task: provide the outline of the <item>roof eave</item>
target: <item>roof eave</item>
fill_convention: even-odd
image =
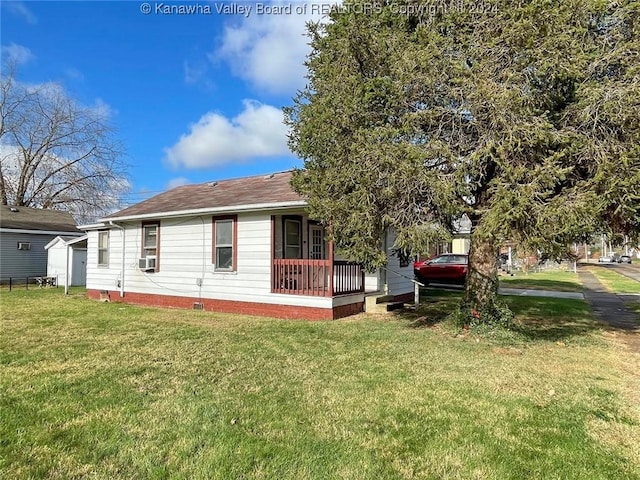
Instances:
[[[217,207],[165,212],[152,213],[146,214],[118,216],[114,217],[107,217],[99,220],[103,223],[79,227],[80,229],[101,228],[97,225],[104,226],[109,222],[154,219],[201,215],[206,214],[221,214],[252,211],[279,210],[297,207],[305,207],[308,203],[304,200],[296,201],[245,205],[243,205]]]

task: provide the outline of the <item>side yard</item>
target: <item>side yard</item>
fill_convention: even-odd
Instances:
[[[338,321],[309,323],[188,311],[154,309],[85,300],[79,290],[65,298],[59,289],[0,292],[0,468],[4,478],[127,479],[131,478],[390,479],[435,478],[462,479],[579,478],[640,479],[640,357],[622,344],[616,334],[595,323],[584,301],[506,297],[519,318],[518,334],[507,343],[459,334],[440,321],[459,293],[427,291],[421,311],[384,318],[364,314]]]
[[[506,288],[544,290],[551,290],[565,292],[582,292],[583,288],[576,274],[570,271],[546,271],[544,272],[534,272],[526,274],[521,272],[516,272],[511,275],[504,275],[500,277],[500,286]]]

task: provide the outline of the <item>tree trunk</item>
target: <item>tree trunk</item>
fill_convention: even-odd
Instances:
[[[1,164],[0,166],[0,204],[3,205],[8,205],[8,200],[5,183],[4,179],[4,175],[2,171]]]
[[[514,315],[507,305],[498,299],[497,250],[495,242],[474,233],[472,228],[471,245],[469,256],[469,261],[463,301],[461,307],[462,316],[458,319],[468,326],[481,324],[491,328],[509,328],[513,325]]]
[[[494,242],[480,235],[474,235],[472,228],[471,241],[471,248],[469,252],[469,263],[461,308],[465,325],[478,324],[509,327],[513,320],[513,313],[503,304],[498,299],[498,249]]]
[[[472,234],[469,256],[468,269],[465,286],[464,305],[465,309],[470,310],[476,318],[479,312],[489,310],[495,302],[497,295],[498,286],[497,273],[497,257],[498,251],[493,242],[476,236]]]

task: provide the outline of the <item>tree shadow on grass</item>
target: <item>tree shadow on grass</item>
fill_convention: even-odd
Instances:
[[[595,332],[603,330],[605,326],[595,320],[587,303],[581,300],[541,297],[500,296],[502,299],[516,315],[516,321],[512,331],[525,342],[540,341],[566,341],[570,339],[587,338]],[[462,296],[462,292],[439,290],[421,290],[421,304],[416,308],[404,310],[398,314],[405,321],[408,328],[429,328],[443,322],[458,306]]]
[[[462,294],[459,290],[451,290],[429,289],[424,288],[420,290],[420,305],[411,309],[405,309],[398,313],[404,321],[405,319],[409,328],[426,328],[431,327],[445,320],[450,313],[459,305]]]
[[[594,319],[590,308],[586,302],[581,300],[540,297],[527,297],[505,296],[503,298],[516,315],[516,325],[513,329],[527,341],[564,341],[581,337],[589,337],[592,333],[603,330],[605,326]]]

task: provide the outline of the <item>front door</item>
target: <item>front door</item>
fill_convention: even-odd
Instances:
[[[309,245],[309,258],[313,260],[321,260],[325,259],[325,250],[324,233],[322,225],[309,225],[309,234],[310,238]]]
[[[309,260],[326,260],[326,253],[324,237],[324,230],[322,226],[317,224],[309,224]],[[328,275],[330,270],[323,268],[312,268],[310,282],[314,289],[321,290],[325,289],[329,283]]]
[[[72,262],[71,285],[76,286],[82,286],[86,285],[86,267],[87,249],[73,249],[72,252]]]

